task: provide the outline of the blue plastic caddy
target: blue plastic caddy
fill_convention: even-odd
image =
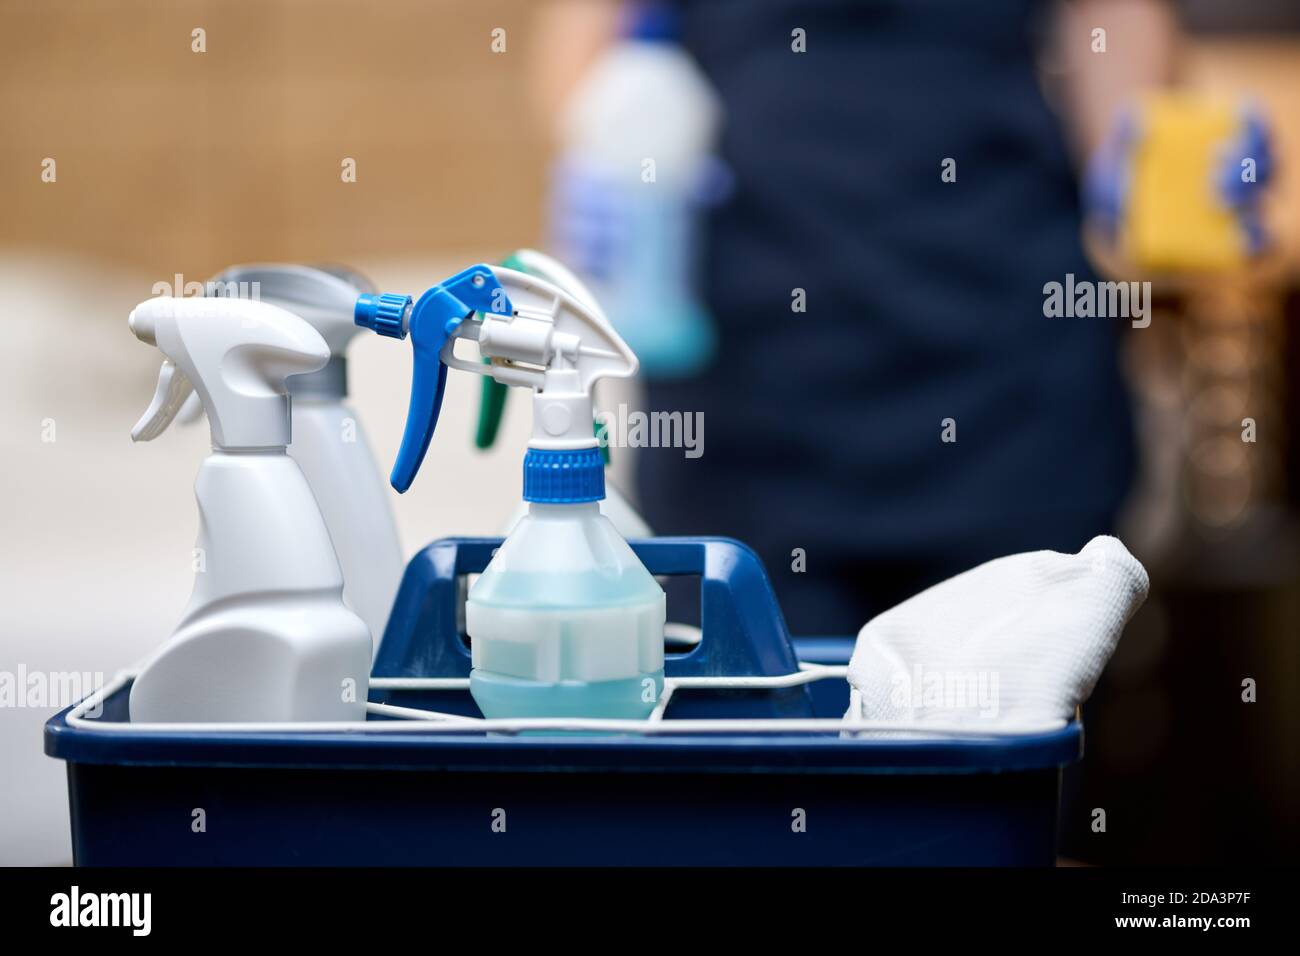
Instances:
[[[375,666],[371,719],[353,730],[136,729],[126,722],[129,678],[105,688],[99,717],[71,707],[46,723],[45,752],[67,762],[74,860],[82,865],[1045,865],[1054,862],[1060,769],[1080,757],[1083,737],[1077,720],[1058,732],[1001,737],[924,739],[845,737],[830,723],[848,708],[848,688],[841,671],[852,649],[852,638],[790,639],[762,565],[744,544],[720,538],[660,538],[631,543],[652,573],[699,578],[702,628],[698,646],[666,658],[666,676],[677,685],[662,715],[661,732],[588,734],[481,732],[455,717],[481,717],[466,689],[471,659],[461,623],[466,576],[482,571],[499,539],[445,539],[428,546],[408,565]],[[440,714],[396,728],[390,722],[430,710]],[[745,731],[737,720],[780,728]],[[717,732],[699,721],[726,721]],[[731,683],[714,678],[765,678]]]

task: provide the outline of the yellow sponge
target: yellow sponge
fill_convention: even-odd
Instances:
[[[1140,269],[1159,272],[1224,271],[1240,266],[1247,257],[1246,238],[1232,210],[1219,197],[1217,183],[1222,149],[1239,134],[1240,118],[1232,104],[1194,94],[1166,93],[1145,99],[1132,158],[1130,185],[1123,222],[1122,243],[1128,258]]]

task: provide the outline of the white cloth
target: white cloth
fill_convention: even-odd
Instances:
[[[845,720],[887,721],[916,725],[921,731],[947,729],[1005,733],[1060,728],[1090,694],[1128,621],[1145,600],[1149,583],[1146,571],[1117,538],[1103,536],[1092,539],[1077,555],[1042,550],[995,559],[931,587],[872,619],[860,631],[848,670],[852,701]]]

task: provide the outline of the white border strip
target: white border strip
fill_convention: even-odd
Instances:
[[[536,718],[484,719],[400,706],[367,702],[367,713],[401,719],[365,722],[205,722],[133,723],[85,717],[137,675],[133,670],[123,671],[68,712],[66,723],[76,729],[108,734],[280,734],[291,733],[381,735],[409,733],[504,734],[553,731],[645,735],[722,734],[837,734],[880,733],[960,739],[995,739],[1001,736],[1050,733],[1066,726],[1065,720],[1021,725],[999,725],[995,730],[962,725],[817,718],[697,719],[663,720],[668,703],[676,689],[710,689],[787,688],[847,674],[847,666],[802,664],[800,672],[773,676],[665,678],[664,693],[647,720],[623,720],[579,718]],[[372,678],[369,687],[384,690],[459,690],[469,688],[468,678]]]

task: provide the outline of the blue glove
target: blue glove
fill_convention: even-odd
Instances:
[[[1260,213],[1264,192],[1272,179],[1274,162],[1271,131],[1264,117],[1254,107],[1248,106],[1242,109],[1242,129],[1240,135],[1224,147],[1220,161],[1220,170],[1217,181],[1219,195],[1228,206],[1234,210],[1246,234],[1249,252],[1253,255],[1261,253],[1268,244]]]
[[[1138,125],[1134,108],[1130,106],[1122,109],[1117,115],[1107,136],[1088,159],[1083,175],[1082,194],[1085,216],[1109,242],[1116,243],[1131,184],[1131,157],[1133,148],[1138,138]]]

